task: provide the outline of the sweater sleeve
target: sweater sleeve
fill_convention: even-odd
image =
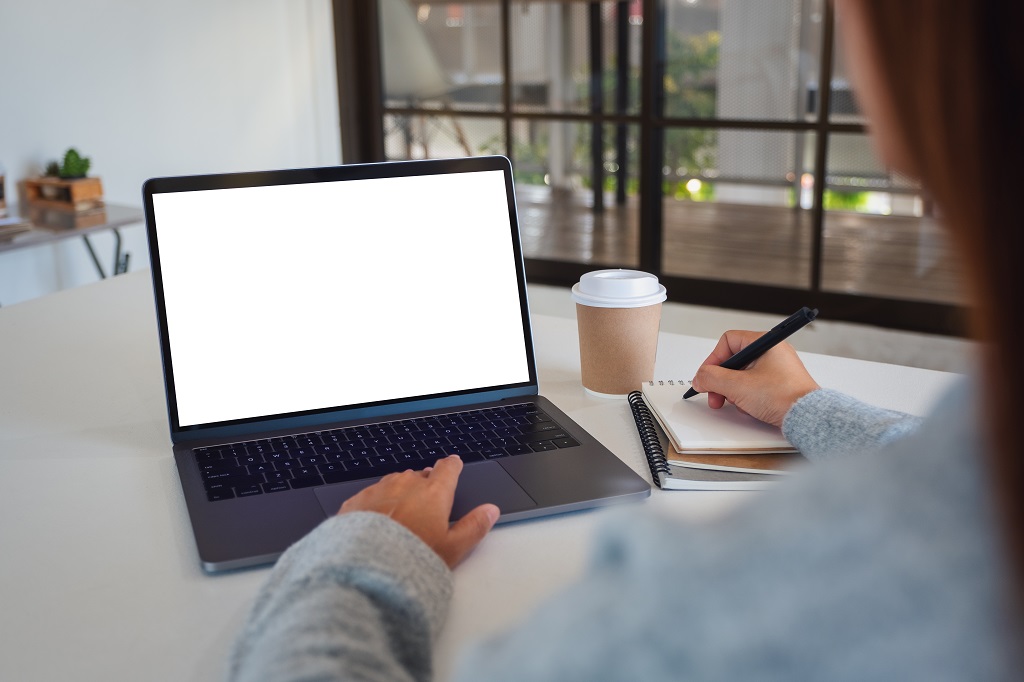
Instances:
[[[631,680],[658,682],[673,680],[783,680],[1001,679],[1005,600],[988,484],[981,470],[978,439],[970,409],[956,397],[912,434],[895,427],[905,420],[859,407],[864,419],[837,420],[835,437],[865,444],[907,433],[873,454],[844,459],[791,476],[726,514],[688,525],[643,507],[618,509],[602,526],[589,567],[579,581],[543,602],[517,628],[480,640],[460,663],[459,682]],[[812,403],[827,414],[835,396],[820,395],[802,406],[810,415]],[[843,424],[868,430],[868,435],[844,435]],[[655,491],[653,496],[698,496],[702,493]]]
[[[808,394],[797,401],[784,418],[782,429],[786,438],[810,460],[821,460],[876,450],[880,447],[910,434],[920,426],[922,418],[869,405],[840,392],[829,389],[819,389]]]
[[[414,534],[382,514],[358,512],[329,518],[282,555],[257,598],[231,657],[229,679],[233,681],[286,680],[427,680],[432,676],[432,647],[446,617],[452,589],[451,572],[441,559]]]

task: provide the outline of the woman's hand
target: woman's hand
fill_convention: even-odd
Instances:
[[[373,511],[387,515],[419,537],[453,569],[478,544],[494,525],[500,513],[498,507],[492,504],[479,505],[453,524],[449,524],[456,486],[463,464],[458,456],[453,455],[436,462],[435,467],[417,471],[409,470],[388,475],[375,484],[364,489],[343,503],[338,514],[356,511]]]
[[[692,384],[695,391],[708,393],[708,405],[714,409],[720,409],[727,400],[743,411],[760,420],[780,427],[787,412],[798,399],[820,387],[809,374],[790,343],[780,343],[742,370],[730,370],[717,366],[761,336],[763,332],[741,331],[728,331],[720,339],[716,347],[697,371]]]

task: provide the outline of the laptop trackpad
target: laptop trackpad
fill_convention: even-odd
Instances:
[[[492,503],[498,506],[503,515],[537,507],[532,499],[497,462],[480,462],[466,465],[461,473],[450,518],[455,521],[477,506],[484,503]],[[379,479],[369,479],[319,487],[313,490],[327,517],[336,514],[343,502]]]

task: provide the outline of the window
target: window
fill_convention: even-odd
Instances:
[[[532,281],[567,285],[597,266],[641,268],[659,275],[675,301],[787,314],[805,304],[821,308],[823,317],[936,333],[962,334],[957,265],[934,222],[929,202],[912,182],[888,171],[876,160],[835,42],[834,13],[825,0],[477,0],[470,2],[390,0],[335,4],[345,158],[347,162],[505,153],[514,164],[527,274]]]

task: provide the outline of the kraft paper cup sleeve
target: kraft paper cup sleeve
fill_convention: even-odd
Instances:
[[[623,396],[639,387],[643,381],[653,379],[661,314],[661,302],[657,304],[634,308],[600,308],[577,304],[582,385],[593,393],[617,396]]]

